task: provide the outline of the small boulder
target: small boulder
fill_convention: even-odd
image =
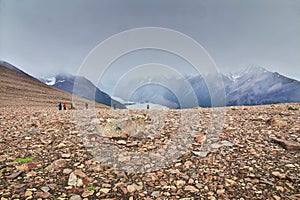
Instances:
[[[276,143],[280,145],[287,150],[291,150],[300,151],[300,143],[292,141],[288,141],[283,139],[280,139],[275,137],[271,137],[271,140]]]

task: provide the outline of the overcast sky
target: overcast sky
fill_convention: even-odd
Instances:
[[[34,76],[62,71],[75,74],[86,56],[96,45],[113,35],[132,28],[149,27],[162,27],[171,29],[181,32],[194,39],[206,49],[221,71],[230,72],[253,64],[261,66],[271,71],[276,71],[284,75],[300,80],[300,0],[294,0],[198,0],[96,0],[26,0],[22,1],[16,0],[0,0],[0,60],[5,60]]]

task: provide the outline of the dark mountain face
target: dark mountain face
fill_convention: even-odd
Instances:
[[[90,100],[110,106],[116,106],[116,108],[125,108],[125,106],[119,102],[113,99],[107,94],[98,89],[92,82],[87,79],[83,77],[76,76],[70,75],[57,75],[57,76],[49,78],[42,78],[40,79],[41,81],[59,89],[76,95]]]
[[[252,67],[247,70],[239,75],[236,79],[233,79],[231,84],[227,85],[227,105],[257,105],[275,103],[298,102],[300,101],[300,82],[283,76],[276,72],[275,73],[268,71],[264,68]]]

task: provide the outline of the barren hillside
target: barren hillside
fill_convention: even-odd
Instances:
[[[2,66],[0,66],[0,107],[18,107],[22,106],[25,107],[31,106],[40,107],[55,107],[60,102],[65,102],[69,104],[72,100],[72,95],[63,91],[57,89],[49,86],[38,81],[38,80],[34,79]],[[81,99],[81,102],[90,102],[83,99]],[[102,105],[97,104],[98,107]]]

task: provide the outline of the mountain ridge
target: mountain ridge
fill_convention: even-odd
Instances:
[[[218,74],[222,77],[223,84],[213,86],[214,92],[225,90],[226,98],[226,106],[252,105],[257,105],[279,103],[300,102],[300,82],[294,79],[289,78],[282,75],[277,72],[272,72],[262,67],[255,65],[253,65],[229,74]],[[186,78],[192,89],[191,91],[186,91],[178,84],[175,88],[179,91],[184,91],[188,94],[194,93],[197,97],[199,106],[203,107],[220,106],[225,106],[223,105],[212,105],[210,94],[210,92],[207,86],[207,82],[211,84],[217,82],[214,80],[219,80],[213,75],[199,76],[188,76]],[[160,91],[161,97],[172,102],[167,105],[162,102],[160,103],[157,94],[147,97],[149,102],[164,105],[170,107],[174,103],[178,104],[178,100],[174,101],[174,95],[170,95],[168,91],[164,92]],[[143,92],[135,93],[135,100],[139,102],[144,102],[145,100]],[[152,91],[148,86],[147,90],[153,93],[157,92],[153,86]],[[189,101],[188,96],[180,101]],[[126,84],[123,88],[126,89]],[[182,106],[176,105],[180,108]],[[193,108],[193,105],[189,106]],[[224,85],[224,88],[221,86]]]
[[[104,104],[108,106],[113,106],[117,108],[123,109],[126,108],[123,104],[112,98],[109,95],[102,91],[97,87],[89,80],[82,76],[76,76],[71,74],[67,74],[65,73],[63,74],[59,74],[49,77],[40,78],[39,80],[47,84],[59,89],[76,95],[80,97]]]

